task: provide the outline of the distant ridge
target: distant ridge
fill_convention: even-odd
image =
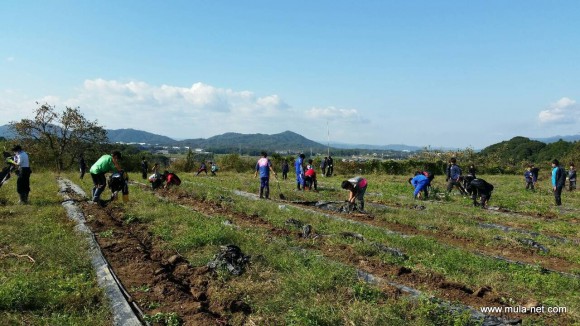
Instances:
[[[336,142],[330,142],[330,146],[337,148],[344,149],[354,149],[377,150],[382,150],[405,151],[415,151],[423,149],[423,147],[406,145],[402,144],[377,145],[361,144],[348,144]]]
[[[325,152],[327,148],[326,142],[317,142],[291,131],[286,131],[276,134],[245,134],[230,132],[204,139],[203,138],[178,140],[169,137],[135,129],[106,129],[109,141],[127,143],[145,143],[151,145],[174,146],[188,146],[194,148],[200,148],[208,150],[234,152],[251,149],[256,150],[302,152],[314,151],[319,152]],[[335,142],[330,142],[331,149],[352,150],[379,150],[402,151],[415,151],[423,149],[423,147],[400,144],[379,145],[357,144],[350,144]],[[574,135],[558,136],[542,138],[529,138],[548,144],[554,143],[561,139],[568,142],[580,141],[580,134]],[[15,136],[10,130],[10,124],[0,126],[0,136],[9,139]],[[452,148],[430,148],[430,149],[448,150]]]
[[[179,144],[196,148],[202,148],[217,151],[227,151],[234,152],[240,149],[254,149],[270,151],[287,151],[291,152],[319,151],[326,149],[326,146],[306,138],[296,133],[290,131],[286,131],[281,133],[269,135],[265,134],[244,134],[231,132],[211,137],[207,139],[188,139],[179,141]]]
[[[177,141],[171,138],[165,136],[159,135],[144,131],[132,129],[122,129],[112,130],[108,129],[107,134],[109,141],[113,142],[134,143],[143,143],[154,144],[167,145],[176,143]]]
[[[578,141],[580,140],[580,133],[576,135],[556,136],[544,138],[530,138],[533,140],[542,141],[540,142],[549,143],[553,143],[558,141],[561,139],[565,141],[571,142]]]

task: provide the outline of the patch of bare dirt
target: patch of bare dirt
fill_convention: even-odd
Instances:
[[[241,309],[242,303],[234,305],[222,305],[212,302],[208,289],[213,279],[211,274],[207,267],[193,267],[185,259],[174,252],[163,249],[163,244],[150,233],[145,225],[137,224],[124,224],[123,219],[123,211],[115,207],[101,207],[87,203],[83,203],[82,208],[87,219],[87,225],[91,228],[95,235],[104,255],[127,291],[147,316],[159,313],[177,313],[184,325],[227,325],[229,317],[234,314],[249,314],[248,309]]]

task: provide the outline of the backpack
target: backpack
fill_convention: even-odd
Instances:
[[[123,191],[126,184],[126,182],[124,178],[122,173],[115,173],[110,176],[109,181],[109,188],[110,188],[112,192]]]

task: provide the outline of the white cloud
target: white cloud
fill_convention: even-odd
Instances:
[[[305,113],[309,116],[316,119],[335,120],[354,119],[358,119],[358,114],[357,110],[353,109],[339,109],[334,107],[320,108],[314,107],[309,110]]]
[[[549,124],[568,124],[575,123],[580,120],[580,106],[576,104],[576,101],[566,97],[563,97],[555,103],[551,104],[547,109],[540,112],[538,118],[540,123]]]
[[[340,109],[335,107],[302,109],[291,107],[277,94],[256,95],[253,91],[220,88],[199,82],[189,87],[181,87],[170,85],[155,86],[141,81],[131,81],[123,82],[114,80],[94,79],[85,81],[73,96],[65,99],[61,96],[49,95],[39,99],[13,99],[8,107],[26,107],[26,115],[31,115],[36,106],[34,102],[47,103],[61,110],[66,106],[78,107],[88,120],[95,120],[107,129],[133,128],[176,138],[206,138],[227,132],[274,134],[288,130],[294,131],[314,140],[326,138],[326,124],[329,120],[332,138],[343,136],[340,131],[347,133],[346,137],[352,138],[352,128],[367,122],[356,109]],[[8,104],[6,98],[0,98],[0,104]],[[13,120],[24,118],[21,111]]]
[[[301,126],[303,122],[295,123],[293,121],[303,121],[304,113],[292,108],[277,94],[258,96],[253,92],[245,90],[241,91],[216,87],[199,82],[189,87],[181,87],[169,85],[154,86],[140,81],[123,82],[112,80],[95,79],[85,81],[82,88],[76,96],[63,102],[64,106],[79,106],[89,119],[98,119],[99,123],[110,129],[135,128],[178,138],[207,137],[230,131],[246,133],[277,133],[286,130],[296,130],[296,125]]]

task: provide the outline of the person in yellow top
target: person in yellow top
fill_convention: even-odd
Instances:
[[[120,151],[115,151],[111,154],[107,154],[102,156],[91,166],[90,171],[94,186],[92,193],[92,201],[97,203],[101,203],[100,198],[101,195],[105,189],[106,185],[106,179],[105,174],[108,172],[119,172],[122,170],[119,161],[122,157]]]

